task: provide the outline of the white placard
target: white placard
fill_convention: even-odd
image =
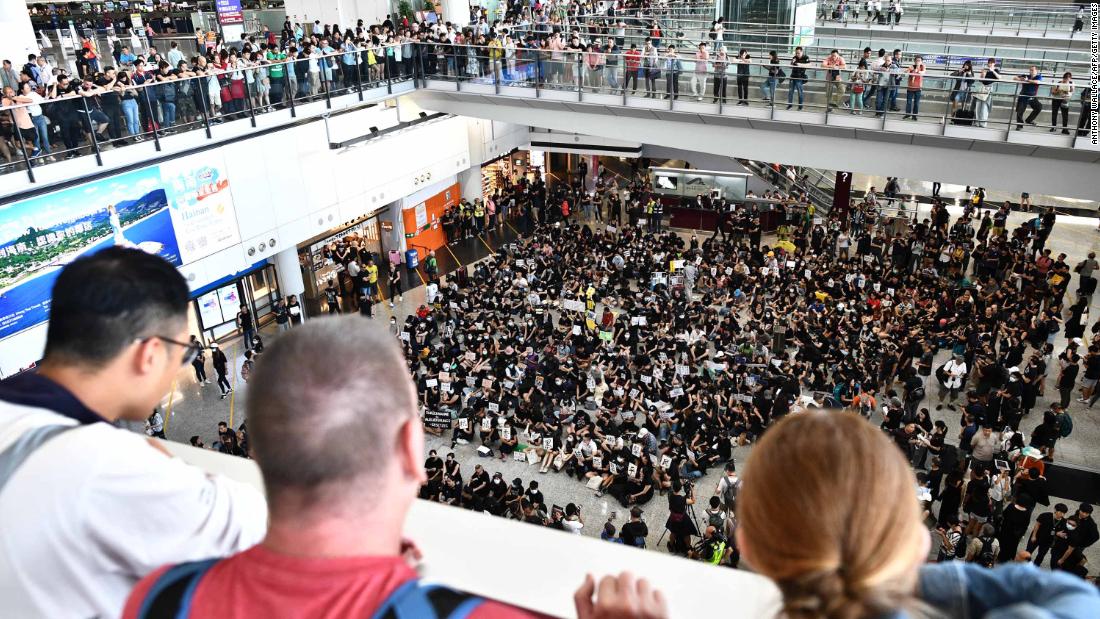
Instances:
[[[488,411],[494,413],[498,413],[499,411],[499,406],[498,404],[494,402],[490,402],[489,404],[488,402]]]
[[[592,460],[594,468],[598,469],[602,467],[602,457],[598,455],[594,455]]]
[[[631,447],[631,453],[636,457],[640,457],[642,454],[642,447],[641,443],[634,443]]]
[[[500,429],[501,437],[505,440],[511,440],[512,436],[512,429],[506,426]]]
[[[652,377],[647,375],[642,375],[641,377],[641,381],[645,384],[649,385],[652,381]]]
[[[542,445],[545,450],[553,450],[554,443],[553,438],[547,437],[542,440]]]
[[[581,327],[578,325],[574,325],[572,328],[572,335],[577,336],[581,334]]]
[[[789,268],[793,268],[796,266],[796,262],[792,260],[788,260],[787,262],[786,260],[786,267]]]
[[[427,388],[433,388],[438,386],[438,380],[436,379],[428,378],[425,383]]]
[[[492,420],[487,417],[483,417],[480,423],[481,429],[484,431],[490,431],[492,428]]]
[[[469,430],[469,420],[466,418],[458,418],[458,426],[460,430],[467,431]]]
[[[660,467],[663,469],[667,469],[671,467],[672,461],[671,457],[667,455],[663,455],[660,460]]]
[[[629,477],[635,477],[637,473],[637,465],[634,463],[629,463],[627,469],[627,473]]]
[[[684,395],[684,390],[678,387],[673,389],[669,393],[669,397],[678,397]]]
[[[610,464],[609,462],[609,472],[613,475],[619,474],[618,473],[618,467],[615,462],[611,462]]]

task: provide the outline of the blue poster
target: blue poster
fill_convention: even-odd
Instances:
[[[77,258],[116,245],[136,248],[160,256],[174,265],[182,264],[166,193],[157,167],[152,167],[0,207],[0,340],[47,320],[52,287],[59,270]]]

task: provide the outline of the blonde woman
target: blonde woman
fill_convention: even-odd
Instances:
[[[834,618],[942,616],[1005,617],[1035,616],[1064,618],[1100,616],[1100,593],[1087,582],[1064,572],[1044,572],[1029,563],[1012,563],[993,570],[960,561],[923,566],[930,551],[930,532],[923,523],[915,476],[902,454],[887,435],[858,416],[836,411],[815,410],[788,416],[768,430],[749,457],[737,502],[737,542],[744,559],[755,571],[774,580],[783,594],[783,616],[789,618]]]

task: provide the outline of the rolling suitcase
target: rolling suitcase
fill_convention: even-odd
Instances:
[[[955,113],[951,124],[963,126],[972,126],[974,121],[974,112],[969,109],[958,109]]]

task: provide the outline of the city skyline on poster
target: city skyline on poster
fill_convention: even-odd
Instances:
[[[240,235],[223,159],[206,157],[201,161],[191,158],[132,171],[114,177],[0,206],[0,340],[47,320],[53,285],[60,270],[74,260],[112,246],[132,247],[154,254],[179,267],[239,243]]]

